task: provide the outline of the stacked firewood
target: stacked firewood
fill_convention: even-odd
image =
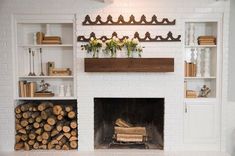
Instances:
[[[15,141],[15,150],[19,150],[24,149],[24,150],[41,149],[45,150],[46,149],[67,150],[72,149],[76,149],[78,145],[77,140],[78,140],[77,135],[77,112],[76,107],[72,105],[68,105],[54,104],[50,102],[43,102],[39,104],[31,103],[21,104],[15,108],[15,126],[16,130]]]
[[[131,124],[127,122],[122,119],[118,118],[115,123],[116,126],[114,128],[114,135],[113,137],[116,142],[133,143],[142,143],[147,141],[147,136],[146,127],[136,127]]]

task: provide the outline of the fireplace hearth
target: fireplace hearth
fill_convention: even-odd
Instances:
[[[164,98],[94,98],[94,149],[134,149],[164,149]]]

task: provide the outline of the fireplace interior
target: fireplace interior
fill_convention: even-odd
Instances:
[[[113,149],[111,148],[119,149],[128,149],[132,148],[137,149],[163,149],[164,141],[164,98],[94,98],[94,149]]]

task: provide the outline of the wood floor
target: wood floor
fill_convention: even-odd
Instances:
[[[63,151],[57,152],[59,151],[49,151],[51,152],[46,151],[42,151],[26,152],[0,152],[0,156],[230,156],[229,154],[217,152],[167,152],[152,150],[144,151],[146,150],[99,150],[92,152],[87,152],[67,151]]]

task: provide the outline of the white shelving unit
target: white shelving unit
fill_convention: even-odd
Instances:
[[[200,89],[205,85],[211,89],[211,92],[208,97],[186,98],[186,93],[184,100],[184,140],[185,146],[189,149],[207,149],[216,150],[220,148],[220,118],[221,96],[222,62],[222,53],[221,49],[222,35],[222,16],[211,15],[205,16],[206,17],[187,19],[186,18],[184,22],[185,28],[184,57],[185,56],[184,62],[190,62],[191,60],[195,60],[195,64],[197,63],[198,51],[200,48],[201,56],[201,63],[200,67],[202,72],[200,77],[184,77],[185,85],[185,90],[193,90],[199,93]],[[212,36],[216,37],[216,45],[198,45],[197,40],[198,36]],[[210,53],[209,54],[210,75],[204,75],[205,67],[205,48],[209,48]],[[189,45],[188,43],[189,36],[188,31],[191,24],[194,25],[194,31],[195,43]]]
[[[72,15],[16,15],[14,19],[15,24],[15,28],[14,32],[15,36],[14,46],[14,61],[15,65],[14,82],[14,96],[15,100],[76,100],[76,52],[75,19],[75,15],[71,14]],[[40,90],[39,86],[39,82],[42,80],[50,84],[49,91],[51,91],[56,95],[53,97],[19,97],[19,82],[24,80],[30,82],[37,82],[37,91]],[[33,34],[37,32],[46,32],[46,24],[50,24],[50,36],[60,36],[63,44],[34,44],[34,39]],[[48,76],[47,71],[47,62],[55,62],[55,68],[68,68],[72,71],[72,75],[68,76]],[[35,52],[34,67],[34,71],[37,76],[27,76],[30,71],[29,58],[29,48]],[[71,97],[59,97],[59,88],[60,84],[65,86],[70,85],[71,89],[72,95]],[[45,76],[40,76],[41,71],[40,60],[40,55],[39,51],[41,47],[42,51],[43,72]]]

